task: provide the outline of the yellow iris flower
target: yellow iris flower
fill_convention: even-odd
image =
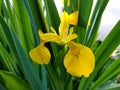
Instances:
[[[40,41],[41,39],[41,44],[32,50],[31,50],[29,54],[32,60],[39,64],[48,64],[50,60],[50,53],[48,49],[44,46],[44,43],[49,42],[54,42],[60,45],[62,44],[63,45],[67,45],[69,46],[69,50],[67,54],[65,56],[64,61],[64,65],[68,73],[69,73],[74,76],[81,77],[83,74],[86,77],[88,77],[93,70],[95,66],[95,59],[94,55],[91,50],[91,49],[87,47],[80,44],[78,44],[72,41],[73,39],[77,38],[77,34],[73,33],[73,28],[70,28],[70,31],[69,28],[69,24],[76,25],[77,25],[78,16],[78,12],[77,11],[69,15],[68,14],[67,12],[63,12],[62,16],[61,17],[61,22],[59,28],[59,33],[58,35],[52,26],[51,29],[53,33],[43,33],[40,31],[39,30]]]
[[[94,55],[91,50],[91,49],[87,47],[80,44],[78,44],[74,42],[73,43],[72,41],[68,43],[69,47],[69,50],[64,59],[64,65],[67,70],[67,72],[74,76],[81,77],[83,75],[86,77],[88,77],[93,70],[95,66],[95,59]]]

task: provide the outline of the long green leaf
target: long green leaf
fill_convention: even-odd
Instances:
[[[33,2],[33,0],[32,1],[29,1],[29,3],[28,3],[28,0],[23,0],[25,6],[29,15],[30,19],[33,28],[33,31],[35,36],[36,44],[39,45],[40,42],[39,42],[38,32],[37,32],[38,30],[37,29],[39,27],[38,25],[36,25],[37,21],[35,22],[36,19],[35,19],[36,17],[34,16],[34,13],[32,13],[32,11],[34,12],[34,10],[31,10],[30,5],[34,4],[35,5],[36,4],[36,2]],[[46,68],[45,65],[41,65],[41,72],[42,72],[42,77],[41,77],[41,80],[42,80],[42,85],[41,86],[43,86],[42,89],[47,90],[47,78],[46,78]],[[44,20],[43,20],[44,18],[43,18],[43,12],[41,12],[41,14],[40,13],[41,17],[40,17],[42,19],[41,21],[43,21],[44,24],[40,24],[43,25],[44,28],[42,28],[42,26],[40,26],[41,27],[41,29],[45,30],[46,29],[48,28],[45,25],[46,25]],[[35,12],[38,15],[37,11]],[[37,18],[39,20],[39,18]],[[35,6],[35,7],[38,8]],[[29,4],[31,4],[29,5]],[[33,3],[32,2],[33,2]],[[31,7],[32,7],[32,6]],[[40,7],[39,7],[40,8]],[[32,8],[33,9],[33,8]],[[42,23],[42,22],[41,22]],[[37,26],[38,26],[38,27]]]
[[[79,16],[78,25],[82,27],[82,28],[86,28],[88,23],[88,19],[89,19],[92,7],[93,3],[93,0],[78,0],[78,4],[79,4],[78,8],[79,12]]]
[[[10,20],[10,22],[9,25],[11,25],[12,28],[16,29],[16,22],[15,22],[15,13],[13,13],[14,11],[12,7],[12,4],[10,3],[10,0],[5,0],[5,1],[1,0],[2,1],[3,9],[4,11],[7,15],[4,15],[5,18],[7,16],[7,20]],[[4,3],[4,2],[6,2]],[[5,4],[6,3],[6,4]]]
[[[9,43],[11,50],[15,51],[14,52],[14,56],[15,54],[20,63],[19,65],[22,65],[21,69],[22,68],[25,75],[31,86],[33,90],[38,90],[42,88],[42,85],[40,80],[38,76],[37,74],[36,76],[36,72],[35,74],[33,67],[32,69],[32,65],[28,56],[24,51],[22,47],[21,46],[20,42],[19,42],[17,37],[13,31],[9,29],[7,25],[4,20],[0,17],[0,22],[1,20],[0,25],[6,30],[2,30],[2,31],[4,34],[8,43]],[[10,38],[10,42],[9,40]],[[5,29],[6,28],[8,29]]]
[[[112,84],[114,85],[109,85],[96,89],[97,90],[120,90],[120,84]]]
[[[47,13],[49,17],[50,23],[50,25],[48,25],[54,27],[54,28],[58,33],[58,29],[60,22],[59,14],[58,13],[55,5],[54,0],[44,0],[46,8]]]
[[[37,90],[41,89],[42,87],[42,85],[39,77],[38,76],[37,74],[36,76],[37,72],[35,75],[34,70],[32,67],[30,60],[28,56],[24,51],[20,44],[20,43],[17,38],[16,36],[12,31],[11,29],[11,32],[10,32],[12,36],[15,46],[16,50],[20,60],[20,62],[23,68],[25,75],[29,82],[32,88],[32,89]],[[34,81],[34,85],[33,83]]]
[[[87,80],[84,86],[84,87],[88,87],[91,82],[95,76],[96,76],[98,72],[102,67],[105,63],[106,61],[114,50],[115,50],[120,43],[120,35],[119,37],[120,30],[120,26],[119,28],[120,24],[120,19],[115,26],[106,38],[102,43],[97,49],[95,53],[96,62],[96,66],[95,69],[91,75]]]
[[[90,90],[95,90],[93,89],[97,88],[111,78],[119,72],[120,72],[120,58],[116,60],[111,64],[113,65],[111,65],[107,68],[105,72],[103,72],[103,74],[94,82],[90,88]],[[114,71],[114,72],[113,73],[113,71]]]
[[[29,14],[31,24],[33,29],[34,37],[35,35],[36,44],[38,45],[40,43],[39,40],[38,34],[37,30],[38,32],[37,28],[36,23],[35,23],[33,15],[29,5],[28,0],[23,0],[24,5],[27,10],[28,16]]]
[[[78,34],[78,37],[77,42],[83,44],[85,43],[86,30],[87,26],[91,11],[93,2],[93,0],[78,0],[78,9],[79,13],[78,18],[78,25],[79,27],[76,33]]]
[[[94,42],[95,39],[97,34],[98,30],[102,15],[109,1],[110,0],[98,0],[95,7],[93,12],[92,15],[90,22],[92,23],[90,25],[87,29],[87,33],[86,40],[86,44],[87,46],[91,47]]]
[[[18,0],[13,0],[13,2],[14,12],[12,13],[15,13],[16,27],[17,30],[16,31],[18,32],[20,43],[21,41],[21,44],[26,52],[28,52],[32,47],[33,49],[33,46],[35,43],[33,36],[31,25],[29,17],[25,7],[24,6],[23,2],[21,1],[23,0],[17,1]]]
[[[96,5],[92,14],[91,21],[89,22],[91,22],[89,27],[87,28],[87,32],[86,36],[85,45],[91,48],[91,47],[94,43],[97,33],[98,29],[101,19],[102,14],[108,2],[108,0],[97,0],[97,1]],[[82,90],[84,87],[86,90],[87,86],[86,87],[83,85],[86,85],[86,81],[87,82],[85,78],[83,77],[82,81],[80,82],[83,83],[79,85],[79,90]]]
[[[47,31],[47,27],[46,22],[44,18],[45,18],[44,15],[42,5],[42,1],[40,0],[28,0],[31,12],[35,23],[38,31],[40,29],[44,31],[42,32],[46,32]]]
[[[8,53],[3,47],[1,43],[0,44],[0,55],[1,55],[3,59],[5,64],[9,70],[9,71],[14,72],[14,73],[18,71],[16,65],[15,61],[13,60],[12,59],[10,55]]]
[[[0,69],[0,75],[3,79],[4,81],[3,82],[8,90],[31,90],[30,86],[22,79],[14,74],[10,72],[5,71],[1,71]]]
[[[0,26],[3,28],[1,30],[2,34],[6,41],[12,53],[13,53],[15,58],[18,59],[18,55],[15,53],[17,53],[15,49],[14,50],[15,46],[14,43],[12,39],[12,36],[10,34],[9,28],[1,16],[0,17]],[[9,39],[9,40],[8,41],[8,39]]]

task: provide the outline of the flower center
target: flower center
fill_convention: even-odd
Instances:
[[[80,53],[80,49],[77,47],[72,46],[71,49],[73,55],[77,57],[78,57]]]

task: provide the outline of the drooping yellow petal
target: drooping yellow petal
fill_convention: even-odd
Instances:
[[[77,25],[78,19],[78,11],[76,11],[72,13],[69,15],[69,22],[68,20],[69,24],[76,25]]]
[[[30,51],[29,54],[32,60],[37,63],[40,64],[48,64],[50,60],[51,56],[49,51],[43,44],[41,45],[40,45]]]
[[[81,77],[82,75],[82,73],[80,69],[79,62],[77,59],[77,57],[76,57],[72,54],[71,50],[69,50],[64,59],[64,65],[68,73],[74,76]]]
[[[70,6],[70,0],[67,1],[67,6]],[[64,4],[64,0],[62,0],[63,5]]]
[[[73,42],[72,42],[68,43],[68,44],[70,48],[64,59],[64,65],[67,70],[67,72],[74,76],[81,77],[83,74],[85,77],[89,77],[89,76],[92,72],[95,66],[95,59],[94,55],[91,50],[91,49],[87,47],[80,44],[77,44]]]

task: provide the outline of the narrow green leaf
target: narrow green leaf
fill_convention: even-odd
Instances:
[[[2,1],[3,9],[4,9],[4,11],[6,14],[3,16],[6,17],[7,16],[7,20],[10,20],[10,22],[9,25],[11,25],[13,29],[13,28],[16,29],[16,22],[15,22],[15,13],[13,13],[14,11],[12,6],[10,2],[10,0],[5,0],[5,1],[4,0],[1,0]],[[4,3],[4,2],[6,2]],[[6,3],[6,4],[5,4]],[[7,15],[6,15],[7,14]]]
[[[118,73],[119,71],[120,73],[120,64],[119,66],[120,62],[120,58],[116,60],[105,70],[107,71],[103,72],[103,74],[94,82],[90,88],[90,90],[94,90],[94,89],[99,87],[99,86],[103,84],[108,80]],[[114,71],[114,72],[113,73],[113,71]]]
[[[78,38],[77,42],[83,44],[85,43],[86,30],[87,26],[91,11],[93,2],[93,0],[78,0],[78,12],[79,10],[78,19],[78,26],[80,27],[77,32],[78,36]]]
[[[0,17],[0,25],[2,29],[1,30],[2,34],[6,41],[11,51],[14,55],[15,58],[18,59],[18,55],[16,53],[18,52],[16,52],[14,43],[11,35],[10,34],[9,28],[1,16]]]
[[[22,48],[20,43],[17,37],[13,31],[9,29],[7,25],[4,20],[0,17],[0,22],[1,20],[0,25],[6,30],[2,30],[2,31],[4,34],[8,43],[9,44],[12,51],[15,51],[13,52],[16,57],[19,61],[19,65],[21,65],[21,69],[22,68],[25,75],[27,79],[30,84],[32,89],[34,90],[38,90],[42,88],[42,85],[38,74],[36,73],[35,72],[33,67],[32,69],[32,65],[28,56],[24,51],[23,48]]]
[[[44,0],[46,8],[47,13],[49,17],[50,23],[50,25],[48,25],[54,27],[54,28],[58,33],[58,29],[60,22],[59,14],[58,13],[55,5],[54,0]]]
[[[3,0],[0,1],[1,5],[1,16],[7,19],[8,19],[8,14],[7,9]]]
[[[88,36],[89,37],[89,41],[87,41],[87,46],[91,48],[92,48],[92,47],[94,44],[96,39],[97,39],[99,27],[101,21],[101,17],[99,17],[96,21],[96,22],[93,29],[91,34],[90,37]]]
[[[77,44],[78,43],[84,44],[85,43],[85,39],[86,29],[80,26],[76,26],[78,27],[74,27],[74,30],[78,37],[76,40]]]
[[[85,45],[91,48],[94,43],[95,39],[97,35],[98,29],[100,22],[102,14],[109,0],[97,0],[97,2],[93,12],[92,15],[90,22],[90,26],[88,27],[86,31],[87,31],[85,41]],[[85,83],[81,85],[78,87],[82,89],[78,89],[81,90],[84,88],[84,90],[86,90],[87,89],[89,85],[85,84],[88,83],[87,79],[86,79],[83,77],[84,78],[81,83]],[[89,79],[91,77],[90,75]]]
[[[9,71],[14,72],[14,73],[18,71],[16,66],[16,62],[15,64],[14,59],[13,61],[11,57],[3,47],[1,43],[0,44],[0,54],[2,57],[4,61],[3,61],[9,70]]]
[[[11,32],[10,32],[12,36],[15,46],[16,50],[20,60],[20,62],[23,68],[25,75],[29,82],[32,88],[32,89],[37,90],[38,90],[42,88],[42,86],[39,76],[40,75],[36,75],[37,73],[35,75],[34,70],[32,67],[30,60],[28,56],[24,51],[20,44],[20,43],[15,35],[12,31],[11,29]]]
[[[84,87],[86,87],[87,88],[93,79],[97,74],[98,72],[102,67],[105,63],[106,61],[114,50],[115,50],[120,43],[120,34],[119,36],[120,30],[120,26],[119,28],[120,24],[120,19],[106,38],[97,49],[95,52],[96,64],[96,66],[93,72],[88,79],[84,79],[86,80],[86,84],[85,82]]]
[[[35,36],[36,44],[39,45],[39,40],[38,34],[37,30],[38,32],[36,24],[34,20],[33,13],[32,13],[29,5],[28,0],[23,0],[23,2],[26,8],[30,18],[30,21],[32,25],[34,36]]]
[[[53,85],[54,88],[52,89],[59,90],[64,90],[64,89],[63,85],[58,77],[57,73],[53,66],[51,62],[50,62],[47,67],[48,73],[49,77],[50,75],[50,80],[54,86]]]
[[[37,4],[37,2],[33,0],[29,0],[29,2],[28,4],[28,0],[23,0],[25,6],[29,15],[30,19],[33,29],[33,30],[35,37],[36,43],[38,46],[40,42],[39,41],[38,32],[37,31],[39,30],[36,30],[40,28],[39,27],[43,30],[46,30],[47,28],[48,27],[44,25],[47,25],[44,23],[46,23],[44,19],[43,13],[41,9],[41,5],[40,7],[41,4],[39,4],[40,13],[39,14],[41,16],[38,17],[38,11],[34,11],[38,9],[37,8],[38,8],[36,4]],[[40,88],[43,88],[41,89],[47,90],[47,82],[46,73],[46,69],[45,65],[41,65],[41,70],[42,74],[41,72],[42,76],[41,79],[42,81],[41,86],[44,86]],[[41,19],[41,21],[40,21],[37,20]],[[33,8],[33,4],[35,7]],[[35,10],[32,9],[36,8]],[[39,22],[40,22],[42,23],[40,24]],[[37,18],[36,16],[37,14]],[[39,73],[38,71],[37,73]],[[36,13],[33,13],[34,12]]]
[[[79,2],[78,4],[79,0],[70,0],[71,3],[69,4],[73,4],[70,6],[73,8],[70,8],[74,10],[72,11],[77,11],[79,9],[78,6]]]
[[[114,85],[109,85],[96,89],[97,90],[120,90],[120,84],[112,84]]]
[[[38,8],[39,6],[40,17],[41,17],[39,21],[40,23],[41,21],[41,26],[43,26],[39,28],[42,29],[43,32],[48,32],[49,30],[47,29],[49,29],[47,24],[48,24],[45,17],[47,16],[44,16],[44,12],[42,6],[42,1],[41,0],[37,0]]]
[[[44,32],[48,31],[47,30],[47,27],[44,15],[42,5],[42,0],[28,0],[31,12],[35,23],[38,31],[40,29]]]
[[[95,6],[94,10],[91,17],[90,24],[90,25],[87,29],[86,41],[86,45],[90,47],[91,47],[94,42],[95,38],[97,34],[98,30],[102,15],[107,5],[109,0],[97,0],[97,2]]]
[[[83,27],[81,28],[86,28],[88,23],[88,19],[89,19],[92,7],[93,1],[94,0],[78,0],[78,6],[79,14],[78,18],[79,16],[78,25],[81,26]]]
[[[20,43],[21,41],[21,44],[26,52],[28,52],[32,47],[33,49],[33,46],[35,43],[32,30],[30,21],[29,16],[26,10],[26,8],[25,8],[23,3],[22,0],[18,1],[17,0],[13,0],[14,12],[12,13],[15,13],[16,27],[16,31],[18,32]]]
[[[4,81],[3,82],[8,90],[31,90],[30,86],[22,79],[14,74],[6,71],[1,71],[0,69],[0,75],[3,79]]]

